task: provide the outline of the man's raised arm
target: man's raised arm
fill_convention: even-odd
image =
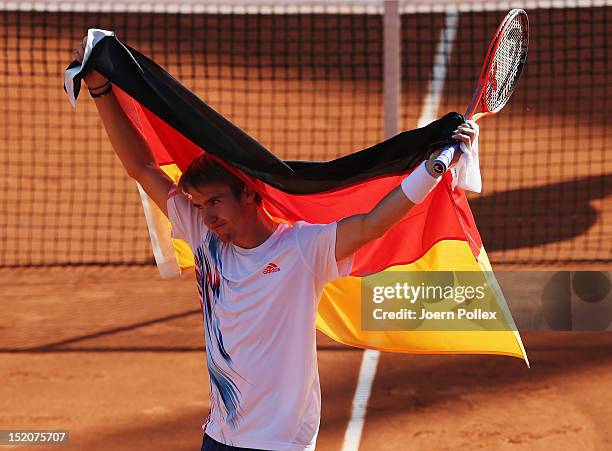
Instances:
[[[390,227],[396,223],[416,204],[421,202],[435,186],[440,179],[432,176],[431,159],[417,167],[403,182],[380,201],[369,213],[350,216],[339,221],[336,232],[336,260],[339,261],[351,255],[366,244],[382,236]],[[469,150],[477,132],[468,123],[464,123],[453,133],[452,138],[465,143]],[[459,151],[453,160],[453,165],[458,160],[460,153]]]
[[[94,100],[110,141],[117,155],[121,161],[128,175],[139,183],[145,191],[163,212],[167,217],[167,195],[173,183],[169,177],[162,171],[156,163],[150,148],[144,137],[133,125],[121,107],[112,90],[112,84],[108,83],[108,80],[96,71],[92,70],[85,75],[84,80]],[[83,44],[78,46],[73,53],[77,61],[81,62],[83,57]]]

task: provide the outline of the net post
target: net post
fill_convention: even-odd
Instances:
[[[395,0],[384,0],[384,7],[383,28],[384,40],[384,52],[383,99],[384,138],[387,139],[400,132],[401,79],[401,19],[399,11],[399,1]]]

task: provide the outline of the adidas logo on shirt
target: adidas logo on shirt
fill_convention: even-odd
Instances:
[[[263,271],[263,274],[267,274],[280,271],[280,267],[278,266],[274,263],[269,263]]]

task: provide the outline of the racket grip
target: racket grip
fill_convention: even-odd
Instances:
[[[456,152],[460,151],[460,144],[456,143],[451,145],[445,146],[440,153],[433,162],[432,167],[433,172],[438,175],[444,174],[448,169],[451,163]]]

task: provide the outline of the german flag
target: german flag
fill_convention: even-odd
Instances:
[[[500,289],[494,277],[465,195],[459,188],[452,189],[452,177],[448,172],[432,193],[381,237],[365,246],[356,253],[351,275],[328,284],[319,305],[317,328],[336,341],[357,347],[396,352],[425,353],[470,353],[508,355],[527,360],[521,340]],[[75,61],[67,70],[65,89],[76,101],[83,72],[94,68],[112,81],[121,105],[134,126],[145,136],[159,165],[176,180],[194,157],[205,152],[223,164],[261,194],[265,210],[277,221],[327,223],[355,214],[368,212],[408,174],[435,149],[447,144],[452,131],[465,120],[459,113],[451,113],[423,128],[401,133],[374,146],[328,162],[296,161],[281,160],[259,143],[207,105],[162,68],[142,54],[120,42],[112,33],[90,30],[88,53],[81,68]],[[429,275],[453,273],[450,285],[457,286],[459,273],[479,275],[490,290],[481,305],[498,314],[493,323],[471,318],[446,328],[432,327],[429,318],[419,322],[413,329],[364,327],[364,296],[376,281],[400,275]],[[173,267],[185,268],[193,265],[193,257],[185,243],[175,242],[168,246],[167,222],[161,221],[143,193],[143,199],[158,262],[166,273]],[[448,311],[458,312],[458,304]]]

